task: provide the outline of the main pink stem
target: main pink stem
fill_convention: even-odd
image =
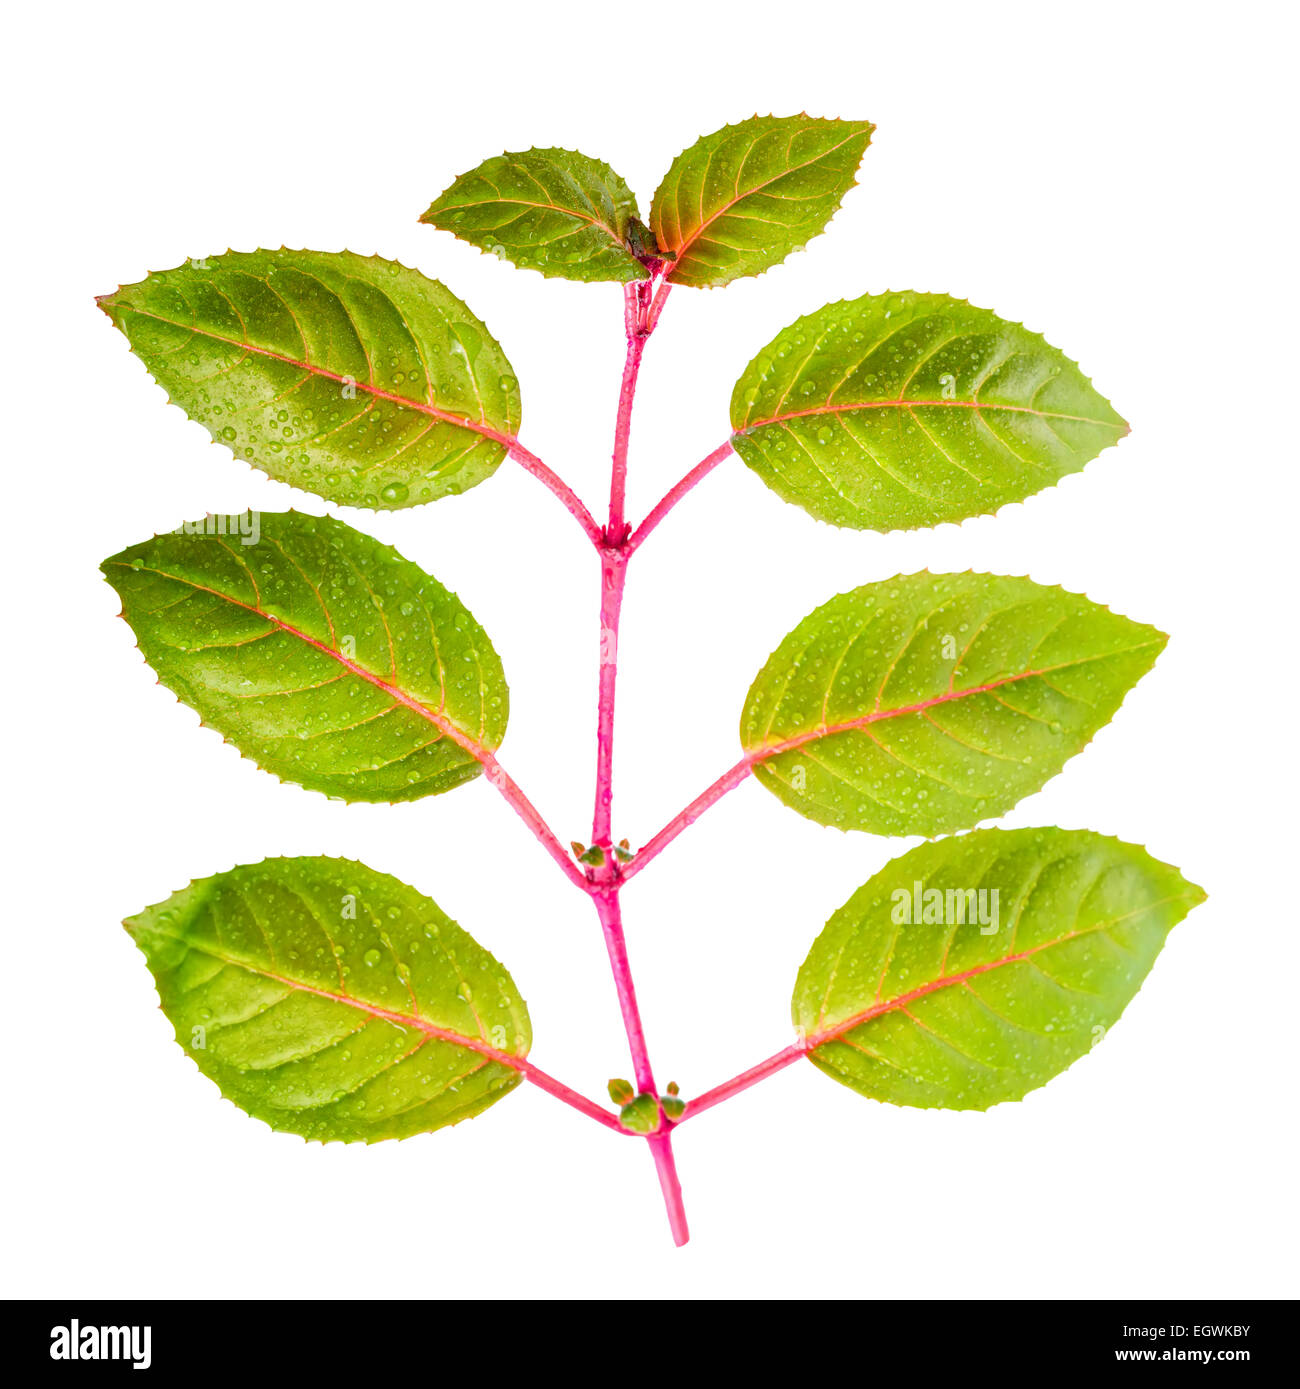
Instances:
[[[618,647],[621,611],[626,575],[627,555],[622,548],[603,547],[601,553],[601,585],[596,789],[593,817],[592,842],[603,849],[607,858],[612,855],[612,770]]]
[[[648,303],[641,287],[647,282],[635,282],[625,287],[625,326],[627,349],[620,391],[612,462],[609,514],[606,542],[620,547],[626,537],[625,506],[627,458],[631,418],[641,360],[650,330],[646,325]]]
[[[597,767],[591,842],[603,852],[603,862],[590,873],[591,891],[606,945],[632,1061],[638,1093],[658,1097],[626,949],[619,899],[621,875],[614,853],[612,833],[613,746],[619,629],[629,547],[625,511],[627,458],[635,390],[645,343],[651,330],[651,311],[663,301],[650,296],[650,281],[626,286],[624,303],[627,353],[621,386],[612,459],[609,519],[599,551],[601,558],[600,644],[597,731]],[[646,1138],[656,1167],[674,1241],[679,1247],[687,1242],[689,1233],[671,1142],[671,1124],[660,1111],[657,1130]]]
[[[471,747],[492,781],[567,875],[592,896],[611,966],[638,1092],[659,1100],[628,958],[619,897],[620,889],[701,814],[751,773],[753,761],[777,749],[747,755],[701,794],[625,864],[615,855],[612,825],[613,755],[619,631],[628,560],[677,503],[733,452],[730,439],[708,455],[663,497],[632,534],[625,519],[628,446],[637,381],[646,344],[671,289],[659,266],[655,279],[626,285],[624,304],[627,351],[620,391],[612,459],[608,524],[601,529],[578,498],[543,462],[508,436],[499,436],[514,458],[558,496],[592,541],[601,560],[600,646],[597,719],[597,761],[591,844],[601,852],[585,875],[564,853],[555,835],[487,748]],[[676,1245],[687,1243],[689,1233],[672,1146],[673,1123],[659,1109],[657,1130],[647,1136]],[[798,1043],[690,1102],[680,1123],[763,1080],[803,1055],[806,1047]],[[512,1059],[511,1063],[533,1084],[617,1132],[630,1133],[613,1115],[526,1061]]]
[[[637,1093],[658,1096],[627,954],[618,895],[618,884],[615,880],[609,886],[592,892],[606,945],[632,1059]],[[680,1247],[689,1240],[689,1231],[671,1144],[671,1126],[661,1113],[659,1130],[648,1136],[675,1244]]]

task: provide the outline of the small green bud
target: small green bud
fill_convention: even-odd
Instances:
[[[624,1127],[636,1133],[647,1134],[654,1132],[659,1126],[659,1106],[654,1096],[648,1093],[642,1093],[631,1102],[624,1105],[620,1113],[620,1121]]]
[[[667,1086],[667,1095],[675,1097],[679,1094],[679,1085],[674,1081],[670,1081]]]
[[[578,841],[571,841],[570,847],[575,857],[581,860],[587,851],[585,845]]]
[[[630,848],[628,839],[623,839],[615,846],[614,851],[616,857],[620,862],[625,863],[631,862],[635,855]]]
[[[633,1086],[627,1079],[615,1078],[608,1082],[608,1092],[611,1100],[621,1107],[626,1106],[635,1098],[635,1092]]]
[[[599,846],[593,845],[579,856],[579,861],[585,864],[598,867],[603,866],[605,862],[605,854]]]
[[[669,1096],[661,1099],[661,1107],[665,1117],[674,1122],[678,1120],[684,1115],[686,1108],[686,1103],[678,1097]]]

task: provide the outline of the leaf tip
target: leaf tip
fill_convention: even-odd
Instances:
[[[95,296],[95,305],[109,320],[115,328],[122,329],[119,320],[121,307],[119,297],[124,287],[119,285],[118,289],[106,294]]]

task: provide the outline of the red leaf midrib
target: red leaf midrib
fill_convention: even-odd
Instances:
[[[484,421],[475,421],[453,412],[442,410],[428,402],[418,401],[353,377],[335,372],[323,366],[205,328],[187,325],[130,304],[119,302],[112,305],[119,311],[132,313],[252,353],[299,368],[313,375],[342,384],[349,384],[376,397],[415,411],[449,424],[469,430],[511,449],[518,446],[517,437],[494,429]]]
[[[675,252],[678,264],[689,259],[692,246],[702,237],[704,231],[738,203],[760,192],[771,184],[792,173],[811,166],[842,148],[861,131],[853,131],[837,144],[798,164],[788,165],[778,173],[737,193],[725,204],[701,219],[693,231],[676,246],[667,246],[663,248]],[[868,139],[875,128],[868,129]],[[763,136],[760,132],[753,143]]]
[[[969,980],[1003,966],[1024,961],[1043,951],[1079,938],[1106,930],[1135,916],[1175,902],[1192,901],[1194,905],[1202,898],[1195,892],[1187,892],[1149,902],[1123,915],[1084,929],[1070,932],[1023,951],[982,964],[952,976],[942,976],[907,993],[876,1004],[840,1023],[811,1035],[804,1041],[804,1050],[810,1051],[838,1039],[848,1032],[892,1011],[905,1010],[908,1004],[944,988],[963,984]]]
[[[886,719],[919,713],[940,705],[989,692],[1015,683],[1095,661],[1123,655],[1160,645],[1156,639],[1136,645],[1020,672],[977,686],[944,692],[927,700],[891,709],[877,709],[862,717],[837,724],[825,724],[775,743],[762,745],[746,753],[746,759],[752,764],[759,763],[813,741],[861,728]]]
[[[1040,410],[1029,406],[990,403],[981,401],[896,399],[890,399],[811,407],[804,410],[786,412],[746,424],[733,432],[733,437],[742,436],[758,429],[775,424],[783,425],[794,419],[827,415],[838,415],[873,409],[955,408],[982,411],[1026,414],[1039,418],[1083,423],[1118,430],[1121,438],[1130,432],[1127,423],[1102,420],[1060,412]]]
[[[184,575],[175,574],[149,565],[136,566],[127,562],[114,560],[109,563],[134,573],[148,572],[189,586],[197,591],[206,592],[270,622],[281,630],[332,658],[350,672],[379,689],[435,726],[487,768],[496,764],[492,751],[463,730],[443,713],[436,711],[340,652],[255,603],[248,603]]]
[[[501,1051],[481,1039],[474,1039],[434,1024],[417,1014],[407,1014],[282,975],[258,963],[242,960],[220,952],[204,942],[158,930],[150,925],[151,932],[195,949],[224,964],[243,969],[292,989],[310,994],[366,1013],[381,1020],[420,1031],[432,1038],[447,1041],[474,1051],[520,1072],[528,1069],[525,1057]]]

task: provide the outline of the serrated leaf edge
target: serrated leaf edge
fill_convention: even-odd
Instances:
[[[747,279],[756,279],[767,273],[788,261],[790,256],[806,248],[807,241],[802,246],[794,248],[784,256],[759,270],[754,272],[738,275],[720,284],[706,284],[702,285],[690,284],[675,278],[671,269],[666,273],[665,278],[669,283],[687,288],[710,290],[727,288],[738,280]],[[808,120],[844,120],[839,117],[810,117],[806,110],[790,116],[777,117],[773,111],[764,116],[757,111],[748,119],[726,124],[712,134],[717,134],[727,130],[738,129],[749,120],[767,119],[782,120],[797,119],[801,117]],[[814,232],[806,239],[811,240],[829,230],[831,224],[842,209],[844,198],[856,187],[860,185],[856,173],[827,218],[825,226],[819,231]],[[874,122],[863,122],[867,127],[867,145],[864,149],[864,156],[878,127]],[[670,264],[674,264],[682,258],[685,249],[680,247],[672,250],[673,260]],[[688,145],[675,156],[673,162],[693,146]],[[749,190],[750,193],[755,192],[765,185],[760,185],[755,189]],[[654,197],[659,193],[657,188],[656,193],[652,197],[651,205],[653,210]],[[692,242],[698,238],[699,231],[691,238]],[[733,207],[738,198],[728,205]],[[856,124],[845,120],[844,124]],[[785,173],[793,172],[793,169],[787,169]],[[662,179],[659,186],[662,187]],[[771,182],[776,180],[767,180]]]
[[[101,571],[106,573],[108,564],[135,572],[147,571],[210,593],[273,623],[288,634],[298,638],[335,659],[352,673],[381,689],[430,722],[475,759],[482,771],[495,783],[506,781],[506,774],[491,749],[460,729],[453,721],[408,696],[327,646],[268,612],[237,600],[185,577],[168,574],[148,566],[135,567],[111,558],[100,564]],[[391,806],[407,802],[376,802],[356,800],[334,795],[296,781],[289,781],[261,765],[253,754],[247,752],[199,714],[201,729],[217,733],[223,743],[236,749],[240,757],[281,784],[322,795],[328,800],[354,804],[386,803]],[[134,646],[147,668],[157,675],[155,685],[170,690],[179,705],[193,709],[158,673],[136,639]],[[117,614],[134,636],[134,629],[126,616],[124,600]],[[325,519],[291,508],[284,514],[309,516],[313,519]],[[396,548],[376,541],[381,548],[401,558]],[[152,538],[157,539],[172,532],[157,532]],[[450,590],[446,590],[453,599],[458,597]]]
[[[524,265],[514,261],[507,255],[497,255],[464,236],[456,228],[444,225],[431,217],[435,204],[451,190],[459,180],[476,170],[469,170],[455,178],[432,202],[417,221],[446,232],[483,255],[489,255],[495,260],[505,259],[513,268],[532,271],[546,278],[566,279],[573,283],[626,283],[630,281],[602,280],[580,281],[558,269],[550,269],[545,266]],[[612,246],[624,250],[637,272],[630,277],[632,281],[643,281],[651,278],[650,273],[633,252],[627,240],[619,237],[614,229],[597,219],[582,217],[571,209],[551,204],[528,204],[517,198],[501,198],[501,202],[516,202],[523,206],[532,206],[570,216],[608,234]],[[526,151],[503,151],[501,157],[510,158],[520,154],[556,152],[581,158],[600,165],[626,184],[611,164],[576,150],[568,150],[561,146],[531,147]],[[640,222],[639,209],[633,193],[632,217]]]
[[[994,508],[974,511],[958,520],[889,527],[885,530],[863,527],[881,535],[932,529],[945,525],[963,526],[967,521],[999,515],[1009,507],[1023,505],[1075,478],[1092,462],[1131,434],[1132,426],[1120,416],[1121,428],[1112,422],[1012,406],[984,405],[980,402],[884,400],[846,406],[838,410],[833,407],[822,407],[775,417],[738,427],[733,422],[729,442],[745,437],[763,428],[783,427],[787,420],[821,414],[850,414],[860,410],[941,406],[1030,414],[1036,417],[1073,420],[1118,429],[1117,437],[1080,468],[1049,481],[1022,499],[1007,501]],[[867,292],[859,296],[830,301],[800,316],[776,331],[768,343],[751,357],[737,379],[733,400],[741,382],[775,338],[820,313],[858,303],[862,298],[884,298],[894,295],[917,293],[941,295],[961,307],[994,314],[1005,324],[1033,335],[1052,351],[1066,357],[1086,385],[1109,404],[1093,381],[1063,349],[1054,345],[1045,334],[1017,320],[1003,318],[995,312],[944,291],[926,291],[886,289],[877,293]],[[812,515],[797,501],[774,494],[785,504],[798,510],[818,524],[828,525],[837,530],[852,529]],[[751,467],[740,453],[736,451],[742,462]]]
[[[1012,579],[1034,584],[1040,591],[1060,593],[1068,598],[1081,599],[1099,610],[1144,628],[1152,634],[1152,640],[1078,661],[1065,662],[1057,666],[1022,672],[988,684],[939,696],[931,700],[893,710],[873,712],[858,719],[835,725],[826,725],[775,744],[765,744],[753,749],[745,747],[742,736],[743,762],[751,769],[761,766],[774,757],[823,738],[865,727],[890,718],[914,713],[967,696],[978,695],[1022,680],[1106,658],[1157,647],[1157,659],[1169,641],[1168,635],[1151,625],[1117,612],[1085,594],[1072,592],[1062,586],[1041,584],[1027,576],[997,575],[971,570],[936,573],[926,568],[903,577],[947,578],[967,576],[984,579]],[[1091,745],[1097,735],[1113,722],[1125,702],[1140,680],[1125,691],[1111,718],[1065,760],[1061,769]],[[763,663],[746,697],[744,708],[748,708],[749,694],[781,647],[779,642]],[[804,621],[828,604],[855,591],[846,590],[822,602],[800,621]],[[945,832],[925,837],[927,841],[953,837]],[[1060,774],[1058,770],[1049,780]]]
[[[1019,962],[1043,950],[1115,925],[1130,917],[1157,907],[1186,901],[1190,904],[1175,927],[1196,907],[1208,900],[1208,894],[1203,888],[1187,879],[1181,870],[1156,858],[1143,846],[1089,830],[1070,830],[1063,833],[1086,833],[1100,842],[1138,851],[1179,875],[1190,891],[1147,903],[1122,916],[1083,930],[1066,933],[1031,949],[974,967],[955,975],[941,977],[893,999],[878,1004],[828,1029],[799,1037],[799,1044],[805,1056],[811,1060],[813,1052],[869,1021],[905,1006],[916,999],[1005,965]],[[999,836],[1018,832],[999,829],[972,830],[943,837],[943,841],[963,839],[977,833],[984,837]],[[1018,1103],[1022,1101],[1002,1101],[999,1103]],[[1064,1074],[1069,1066],[1056,1075]]]
[[[955,306],[993,315],[1001,323],[1034,336],[1053,352],[1061,355],[1077,370],[1085,384],[1110,405],[1109,401],[1096,387],[1093,381],[1063,349],[1053,344],[1043,332],[1029,327],[1021,321],[1006,318],[997,312],[945,291],[886,288],[877,292],[867,291],[860,295],[827,302],[801,315],[775,332],[767,344],[753,355],[740,374],[733,392],[733,399],[741,381],[776,338],[826,311],[846,308],[867,299],[880,299],[911,294],[931,295],[949,300]],[[840,408],[828,406],[776,416],[740,426],[732,426],[732,438],[744,436],[758,429],[789,419],[824,413],[849,413],[862,409],[889,408],[913,405],[968,408],[1031,414],[1042,417],[1074,420],[1111,428],[1120,428],[1120,439],[1131,433],[1131,426],[1120,416],[1120,423],[1017,406],[996,405],[954,400],[921,401],[887,399],[882,401],[853,403]]]
[[[482,436],[502,446],[508,453],[519,446],[518,436],[495,430],[483,420],[477,421],[351,378],[305,361],[204,329],[194,329],[205,337],[254,354],[299,368],[315,376],[342,384],[346,383],[368,394]],[[117,305],[116,295],[144,283],[154,274],[164,274],[184,268],[192,258],[187,259],[163,271],[147,272],[143,280],[121,285],[109,293],[95,296],[95,302],[119,333],[123,331],[113,319],[113,308],[174,326],[173,320],[130,306]],[[291,253],[338,254],[333,252],[312,252],[310,248],[290,248],[283,245],[278,248],[257,247],[251,252],[239,252],[231,248],[219,253],[210,253],[213,259],[228,255]],[[144,367],[149,378],[163,390],[168,404],[176,406],[192,421],[189,411],[175,401],[128,340],[128,350]],[[364,256],[345,247],[343,253],[353,255],[362,260],[394,265],[428,280],[421,271],[402,262],[375,255]],[[379,511],[399,510],[422,504],[417,497],[399,507],[359,507],[355,509]],[[227,452],[264,476],[271,475],[222,444]],[[271,477],[272,481],[307,491],[301,484]],[[429,280],[445,289],[439,280]],[[220,443],[209,435],[210,443]]]
[[[293,980],[257,964],[218,952],[205,944],[199,944],[155,927],[150,927],[159,935],[198,950],[212,958],[293,989],[338,1003],[395,1025],[421,1032],[430,1039],[445,1041],[482,1055],[513,1070],[523,1080],[529,1071],[528,1053],[506,1053],[483,1041],[439,1027],[413,1015],[403,1014]],[[219,1095],[240,1113],[264,1125],[274,1133],[291,1135],[250,1111],[222,1092],[218,1086]],[[133,929],[133,923],[153,908],[148,906],[121,923],[134,944],[144,953]],[[206,879],[194,879],[151,906],[161,906],[178,894],[221,875],[217,872]],[[252,863],[233,865],[229,872],[239,868],[255,868],[268,863],[292,861],[292,856],[269,856]],[[328,861],[375,872],[359,861],[325,855],[308,857],[325,857]],[[170,1026],[175,1027],[163,1006],[156,981],[150,969],[150,977],[158,1003],[158,1008]],[[346,1143],[357,1140],[304,1138],[304,1143]],[[481,1110],[439,1126],[450,1127],[485,1112]],[[362,1140],[367,1146],[379,1142],[390,1142],[394,1139],[368,1137]],[[181,1050],[200,1072],[195,1059],[183,1045]],[[412,1134],[395,1140],[399,1142],[424,1135]]]

